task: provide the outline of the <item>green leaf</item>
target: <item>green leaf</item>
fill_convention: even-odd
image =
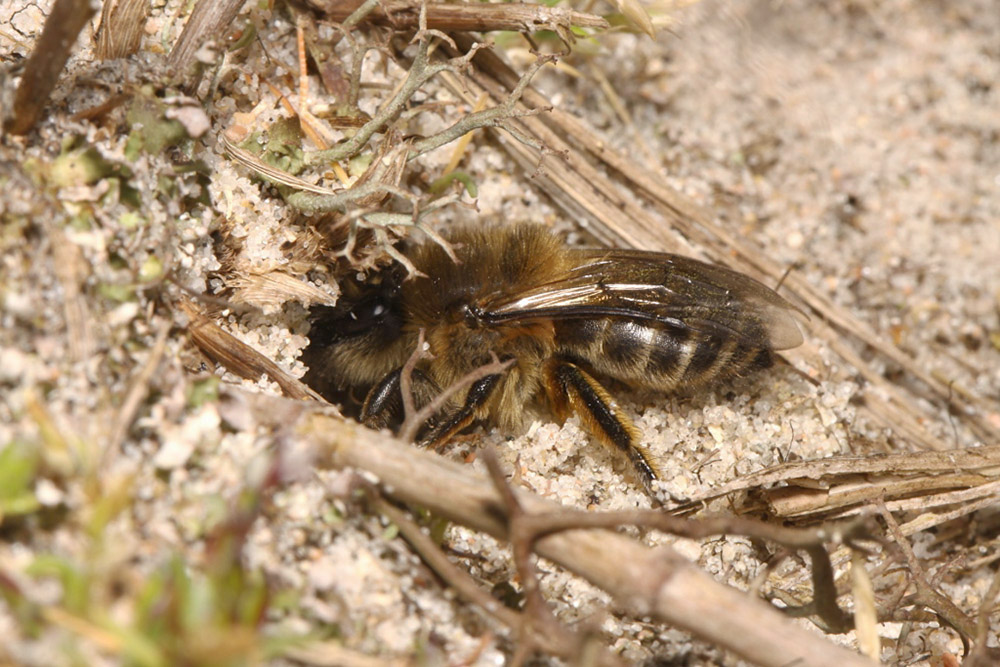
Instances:
[[[4,516],[28,514],[38,510],[40,505],[34,495],[34,484],[37,476],[40,457],[37,447],[26,443],[14,441],[0,451],[0,523]]]
[[[471,176],[467,173],[459,170],[455,170],[437,179],[430,185],[429,190],[432,194],[439,194],[446,190],[453,182],[457,181],[463,184],[469,196],[475,198],[478,191],[475,183]]]
[[[78,615],[85,616],[89,606],[90,590],[90,577],[88,573],[81,570],[76,565],[61,557],[53,554],[41,554],[25,569],[28,575],[38,577],[53,577],[58,579],[63,589],[63,596],[62,605],[68,611]]]
[[[213,402],[217,400],[219,396],[219,378],[212,376],[194,382],[187,387],[186,397],[186,401],[189,407],[196,408],[201,406],[206,403]]]
[[[100,153],[93,147],[86,147],[62,154],[54,160],[48,172],[48,176],[52,183],[58,187],[88,185],[94,183],[113,172],[113,165],[102,157]]]

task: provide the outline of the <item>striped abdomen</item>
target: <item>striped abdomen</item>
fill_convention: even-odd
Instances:
[[[634,386],[667,391],[681,387],[699,386],[730,376],[742,374],[771,366],[772,352],[764,330],[744,332],[742,336],[713,334],[657,323],[649,323],[626,319],[608,318],[560,322],[557,326],[556,340],[559,354],[586,363],[596,371]]]

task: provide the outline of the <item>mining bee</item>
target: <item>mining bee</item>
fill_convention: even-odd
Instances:
[[[439,244],[429,242],[403,251],[418,273],[409,276],[401,264],[345,285],[338,305],[314,310],[310,343],[302,357],[309,368],[305,381],[327,397],[363,396],[359,419],[372,427],[398,425],[402,418],[401,373],[423,330],[431,356],[416,363],[411,374],[411,394],[418,407],[492,359],[512,360],[506,372],[486,375],[459,393],[424,429],[418,440],[425,445],[440,445],[476,421],[515,429],[527,403],[542,394],[560,420],[575,412],[591,435],[627,456],[648,490],[659,475],[634,426],[598,378],[612,379],[634,387],[666,391],[696,387],[771,366],[775,351],[800,345],[802,337],[789,304],[771,289],[740,273],[677,255],[628,249],[582,249],[569,247],[543,226],[523,225],[457,231],[449,240],[458,262]]]

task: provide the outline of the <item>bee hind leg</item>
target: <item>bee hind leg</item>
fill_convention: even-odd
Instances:
[[[549,400],[558,417],[565,420],[572,413],[578,414],[586,430],[604,444],[622,453],[627,457],[649,493],[653,494],[652,483],[660,476],[647,451],[640,443],[637,429],[621,410],[604,387],[581,367],[569,361],[559,358],[548,361],[544,370],[544,382]]]

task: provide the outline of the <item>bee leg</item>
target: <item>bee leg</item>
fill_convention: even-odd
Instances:
[[[459,408],[448,414],[432,427],[428,433],[420,439],[420,446],[435,447],[443,444],[459,432],[471,424],[475,418],[477,410],[486,403],[502,377],[500,374],[492,374],[484,377],[473,383],[468,390],[464,404]]]
[[[405,418],[401,382],[401,368],[389,373],[368,392],[361,410],[360,421],[370,428],[376,429],[398,427]],[[436,384],[422,370],[414,369],[411,374],[411,390],[415,407],[419,409],[431,401],[440,391]]]
[[[579,415],[584,426],[591,434],[603,443],[625,454],[638,474],[647,490],[652,494],[652,482],[660,478],[658,472],[645,448],[639,442],[639,435],[636,428],[622,412],[603,386],[579,366],[562,358],[548,361],[543,373],[548,397],[556,414],[563,420],[573,412]]]

